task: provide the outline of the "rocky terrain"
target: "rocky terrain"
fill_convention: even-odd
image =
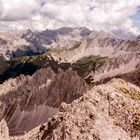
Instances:
[[[25,138],[34,140],[39,139],[47,139],[45,140],[56,139],[60,140],[63,139],[70,139],[77,140],[86,139],[91,140],[89,139],[102,140],[112,140],[112,139],[116,140],[120,139],[123,140],[127,139],[129,140],[133,139],[138,140],[140,139],[140,118],[139,113],[140,109],[139,105],[140,101],[140,89],[137,87],[120,79],[115,79],[105,85],[95,87],[90,90],[83,96],[76,100],[70,105],[62,104],[61,109],[60,107],[59,113],[54,116],[45,124],[43,124],[33,130],[27,134]]]
[[[71,103],[73,104],[67,105],[66,103],[62,103],[58,113],[51,118],[50,118],[48,122],[40,125],[26,134],[22,136],[16,137],[10,137],[9,139],[13,140],[18,138],[20,140],[48,140],[55,139],[59,140],[64,139],[81,140],[81,139],[85,140],[86,139],[104,140],[108,139],[109,140],[119,140],[117,139],[124,140],[126,139],[131,140],[140,140],[140,109],[139,105],[140,101],[140,88],[123,80],[119,79],[114,79],[108,83],[104,85],[96,86],[88,90],[83,96],[76,100]],[[8,131],[5,121],[2,120],[3,127],[1,129],[3,130],[2,137],[7,137]]]
[[[125,80],[135,84],[136,85],[140,87],[140,63],[135,67],[137,68],[133,71],[130,71],[132,72],[119,76],[124,79],[125,79]]]
[[[135,70],[137,66],[140,61],[140,41],[139,36],[134,38],[134,37],[128,40],[123,40],[115,36],[110,33],[100,32],[91,32],[85,28],[81,28],[77,29],[77,35],[75,29],[67,28],[62,28],[55,31],[51,31],[47,30],[41,33],[46,37],[50,39],[52,42],[47,45],[51,46],[53,41],[55,40],[57,45],[62,41],[61,37],[72,45],[66,48],[62,42],[61,48],[59,45],[51,48],[47,47],[46,53],[40,54],[42,51],[36,50],[40,55],[30,54],[32,56],[25,56],[16,58],[12,58],[8,61],[1,58],[0,65],[1,68],[0,71],[1,82],[11,77],[19,76],[21,74],[32,74],[39,68],[43,67],[47,63],[55,65],[62,63],[67,63],[67,66],[72,67],[80,61],[85,59],[89,61],[91,56],[92,58],[97,57],[106,60],[102,62],[102,67],[101,65],[94,67],[88,64],[84,60],[84,64],[88,65],[88,75],[84,74],[84,78],[88,77],[92,77],[93,80],[92,83],[100,82],[100,81],[111,77],[123,75]],[[21,36],[28,42],[33,44],[34,40],[39,40],[38,33],[34,33],[29,30]],[[77,40],[74,44],[69,41],[69,38]],[[63,34],[70,37],[66,38],[63,35]],[[79,69],[83,69],[81,64]],[[48,40],[43,42],[47,44]],[[83,34],[82,35],[81,39],[79,34]],[[78,36],[79,39],[76,38],[75,35]],[[41,49],[43,47],[37,46]],[[56,37],[54,38],[52,40],[52,37]],[[40,38],[40,42],[41,40],[43,38]]]
[[[8,124],[10,130],[10,134],[21,134],[25,132],[30,130],[41,123],[46,122],[48,119],[50,117],[57,112],[59,107],[62,102],[70,103],[75,99],[76,99],[81,96],[82,96],[86,89],[86,84],[84,80],[78,76],[75,72],[70,69],[64,72],[63,70],[59,69],[57,74],[56,74],[49,68],[45,69],[45,68],[36,72],[33,76],[29,77],[21,76],[17,79],[11,82],[11,80],[7,81],[1,86],[0,99],[0,107],[1,109],[0,118],[4,118]],[[5,90],[5,86],[6,88],[8,90]]]
[[[56,48],[69,48],[73,47],[76,43],[83,39],[88,37],[88,36],[92,31],[86,28],[68,28],[64,27],[56,30],[46,30],[42,32],[32,32],[32,31],[28,29],[28,30],[22,33],[0,33],[0,53],[4,58],[9,59],[14,56],[21,56],[38,54],[48,51],[48,49]]]
[[[90,30],[85,27],[73,28],[64,27],[59,29],[53,30],[47,30],[40,32],[32,32],[29,28],[27,31],[18,33],[1,32],[0,35],[0,56],[3,56],[4,58],[9,60],[11,57],[20,56],[30,55],[39,54],[47,51],[54,48],[65,49],[71,48],[79,43],[91,38],[95,38],[103,36],[114,38],[118,40],[135,40],[136,38],[136,36],[132,33],[120,30],[115,30],[111,32],[106,33],[108,32],[101,31],[99,32]],[[100,44],[103,45],[103,44],[104,43]]]
[[[136,36],[131,33],[124,32],[120,30],[110,32],[98,31],[92,31],[84,27],[78,28],[68,28],[64,27],[56,30],[46,30],[42,32],[32,32],[30,29],[23,33],[0,33],[0,117],[0,140],[59,140],[63,139],[68,140],[113,140],[140,140],[140,64],[140,36]]]
[[[6,124],[5,120],[1,120],[0,125],[0,139],[3,140],[9,140],[9,130],[7,126],[7,122]]]

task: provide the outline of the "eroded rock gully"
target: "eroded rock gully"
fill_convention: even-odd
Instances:
[[[64,140],[105,140],[139,140],[140,138],[140,98],[140,88],[121,79],[114,79],[106,84],[96,86],[88,90],[86,94],[74,101],[70,104],[62,103],[58,113],[49,119],[47,123],[44,123],[40,125],[26,134],[18,137],[10,137],[10,140]]]
[[[71,104],[70,105],[62,104],[61,108],[59,113],[54,116],[46,123],[41,125],[33,130],[27,134],[25,138],[33,140],[63,140],[61,139],[70,140],[100,140],[140,140],[140,105],[139,107],[140,100],[140,88],[137,87],[120,79],[115,79],[110,82],[104,85],[97,86],[88,91],[88,92],[78,99]]]
[[[76,99],[84,94],[86,90],[87,86],[84,80],[78,76],[76,72],[75,72],[70,69],[66,71],[59,69],[57,74],[52,71],[51,68],[45,68],[39,70],[32,76],[26,76],[28,77],[21,76],[18,80],[14,80],[14,82],[11,82],[12,80],[7,81],[3,84],[2,89],[6,89],[7,85],[8,86],[10,90],[1,90],[0,101],[0,110],[1,108],[0,118],[2,119],[4,118],[8,125],[10,133],[10,135],[21,134],[27,132],[42,123],[47,122],[48,118],[53,117],[51,116],[57,112],[62,102],[70,103],[75,99]],[[18,83],[16,82],[19,81]]]

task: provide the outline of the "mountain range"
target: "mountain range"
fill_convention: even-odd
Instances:
[[[74,28],[64,27],[56,30],[47,30],[40,32],[34,32],[28,29],[27,31],[20,33],[0,33],[0,122],[0,140],[70,140],[113,140],[139,140],[140,138],[140,54],[140,36],[137,36],[132,33],[120,30],[115,30],[110,32],[98,31],[92,31],[84,27]]]
[[[6,57],[7,59],[12,56],[32,55],[34,53],[40,53],[48,51],[49,49],[56,48],[63,48],[65,49],[73,47],[78,42],[95,37],[109,37],[113,39],[114,38],[124,40],[132,39],[136,39],[136,35],[135,35],[132,33],[120,30],[115,30],[111,32],[106,32],[102,31],[96,32],[98,31],[92,31],[84,27],[76,28],[70,28],[64,27],[59,29],[53,30],[47,30],[40,32],[33,32],[29,29],[24,32],[18,33],[1,32],[0,35],[0,46],[1,44],[0,50],[0,54]]]

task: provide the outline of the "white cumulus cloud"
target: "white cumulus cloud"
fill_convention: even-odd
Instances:
[[[46,3],[41,10],[44,15],[51,21],[54,26],[58,26],[56,23],[60,23],[58,25],[65,26],[85,26],[91,28],[91,29],[102,30],[118,29],[119,28],[128,29],[132,30],[136,32],[136,28],[133,27],[133,23],[129,16],[131,16],[135,14],[137,9],[137,6],[140,5],[140,0],[75,0],[60,0],[56,2],[55,0],[47,0]]]
[[[0,6],[0,25],[6,24],[5,27],[13,29],[18,29],[17,25],[20,25],[19,28],[21,30],[25,28],[30,28],[38,30],[43,30],[47,28],[57,28],[65,26],[77,27],[78,26],[85,26],[91,29],[98,30],[107,30],[120,29],[129,30],[136,33],[139,32],[138,28],[133,25],[133,20],[129,17],[132,16],[137,13],[137,8],[140,4],[140,0],[56,0],[4,0],[0,0],[1,5]],[[0,28],[1,30],[2,26]]]

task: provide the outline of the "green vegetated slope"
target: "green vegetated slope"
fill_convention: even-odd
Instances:
[[[45,53],[41,55],[31,56],[26,56],[13,58],[10,60],[6,62],[6,61],[1,62],[0,65],[0,81],[1,83],[9,78],[19,76],[17,75],[23,74],[27,75],[31,75],[37,70],[43,67],[51,67],[53,71],[57,73],[58,68],[65,70],[69,69],[70,67],[74,70],[77,71],[78,75],[83,77],[84,78],[90,74],[90,72],[95,70],[95,69],[103,64],[107,58],[106,57],[94,56],[90,56],[82,58],[76,62],[71,64],[72,63],[59,63],[52,58],[48,53]]]
[[[58,63],[53,60],[54,59],[49,58],[49,56],[42,54],[43,55],[30,56],[26,56],[13,58],[10,60],[6,62],[6,61],[1,62],[0,65],[0,80],[1,84],[4,80],[6,80],[11,77],[15,77],[21,74],[30,75],[31,75],[38,69],[44,66],[45,65],[55,65],[55,63]]]
[[[80,47],[81,43],[82,42],[77,42],[73,47],[68,50],[71,50],[69,51],[74,50]]]
[[[48,52],[46,53],[50,54],[55,53],[59,54],[65,51],[66,52],[72,51],[76,49],[80,48],[81,42],[79,42],[77,41],[74,46],[70,48],[65,48],[67,49],[63,48],[58,48],[58,47],[48,50]]]
[[[75,63],[73,65],[73,69],[77,71],[77,72],[80,76],[85,77],[89,75],[91,71],[93,71],[97,68],[103,65],[103,64],[107,59],[107,57],[93,56],[87,56],[89,57],[84,57],[79,60]]]

